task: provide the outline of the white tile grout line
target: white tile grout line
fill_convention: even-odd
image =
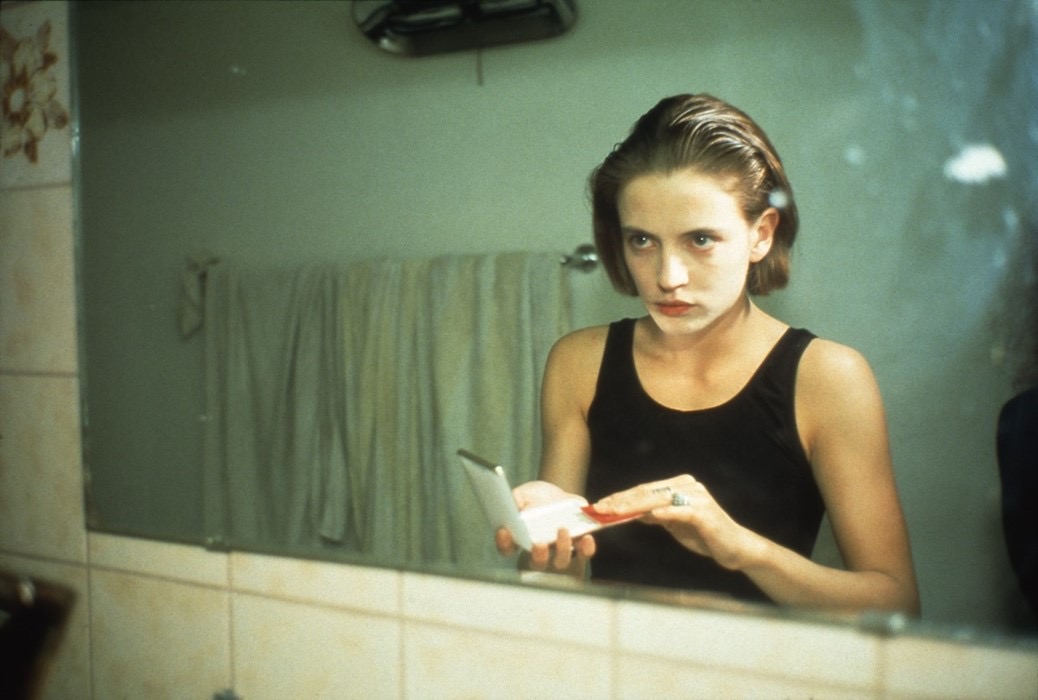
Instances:
[[[405,613],[405,596],[404,573],[397,572],[395,578],[396,579],[398,604],[397,608],[398,630],[399,639],[398,644],[398,666],[399,670],[398,681],[398,694],[401,700],[406,700],[407,696],[406,640],[408,623]]]
[[[39,378],[77,379],[79,375],[77,371],[73,370],[55,370],[51,371],[43,370],[24,370],[0,368],[0,377]]]
[[[610,697],[616,700],[619,698],[620,676],[620,655],[619,651],[620,647],[619,632],[619,612],[620,606],[614,599],[610,604],[609,608],[610,612],[610,639],[608,647],[610,670]]]
[[[94,655],[92,602],[93,598],[92,586],[93,580],[93,567],[91,563],[91,551],[88,533],[84,533],[85,562],[87,581],[86,587],[87,623],[87,644],[88,664],[87,668],[88,676],[88,685],[91,699],[96,700],[96,689],[94,667]]]
[[[230,689],[237,698],[236,650],[235,645],[235,595],[233,567],[228,555],[227,566],[226,590],[228,611],[228,646],[229,676],[228,680]]]
[[[20,192],[27,192],[37,190],[51,189],[72,187],[74,183],[72,179],[67,180],[61,180],[53,182],[17,184],[10,184],[0,187],[0,194]]]

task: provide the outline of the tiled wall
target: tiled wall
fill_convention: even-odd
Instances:
[[[66,583],[80,596],[44,695],[49,698],[207,698],[228,687],[247,700],[267,698],[594,697],[598,698],[762,696],[852,698],[1037,697],[1038,654],[909,637],[881,638],[846,628],[754,619],[732,614],[657,606],[391,571],[233,553],[215,553],[192,547],[87,533],[84,527],[78,412],[69,128],[50,129],[38,145],[35,164],[21,151],[0,164],[0,568]],[[3,3],[0,21],[15,40],[33,35],[49,19],[58,101],[69,105],[66,3]]]

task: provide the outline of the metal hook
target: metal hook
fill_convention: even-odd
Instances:
[[[572,254],[561,256],[560,263],[565,267],[579,270],[583,272],[590,272],[594,270],[598,263],[599,259],[595,247],[590,244],[582,244],[576,248]]]

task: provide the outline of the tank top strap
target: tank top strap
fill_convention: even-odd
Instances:
[[[790,327],[783,334],[766,357],[758,370],[758,374],[789,386],[794,382],[800,360],[808,345],[816,336],[806,329]]]
[[[801,358],[808,345],[816,336],[809,331],[801,328],[790,327],[783,334],[766,357],[743,391],[747,393],[762,393],[771,399],[776,408],[785,405],[787,417],[792,418],[794,392],[796,376]],[[796,425],[794,420],[790,425]]]
[[[608,391],[610,386],[630,386],[634,384],[640,387],[633,359],[633,344],[636,319],[632,318],[626,318],[610,323],[608,331],[597,383],[596,392],[599,396]]]
[[[765,414],[773,416],[774,424],[781,436],[781,440],[788,450],[807,464],[808,460],[800,439],[795,410],[796,376],[801,358],[808,345],[816,337],[809,330],[790,327],[780,338],[739,397],[746,404],[752,404]]]

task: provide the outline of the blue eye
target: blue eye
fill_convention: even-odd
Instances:
[[[693,235],[691,240],[694,247],[701,248],[709,247],[714,241],[709,235],[699,233]]]
[[[646,234],[634,233],[628,236],[628,244],[635,249],[642,249],[650,246],[652,241]]]

